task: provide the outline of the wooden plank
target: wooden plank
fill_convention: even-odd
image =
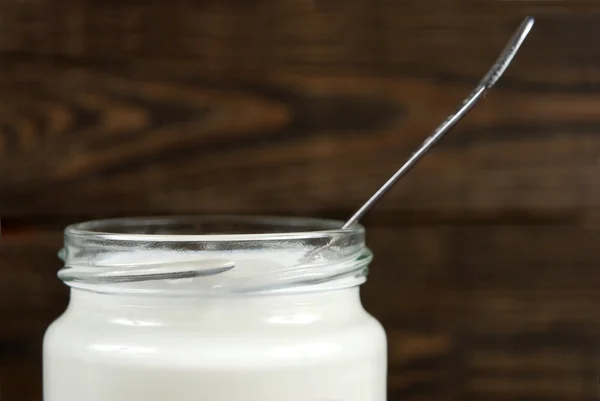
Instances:
[[[172,83],[176,78],[156,78],[148,83],[86,67],[55,67],[45,63],[16,62],[3,68],[12,81],[0,84],[0,95],[11,99],[0,118],[3,129],[0,209],[5,217],[33,214],[108,213],[224,212],[317,213],[332,209],[350,211],[396,169],[426,134],[470,88],[469,84],[437,84],[413,77],[405,79],[309,76],[274,76],[256,90],[243,84],[222,86],[216,81],[192,84]],[[439,147],[382,203],[378,210],[465,215],[516,210],[526,214],[543,211],[570,214],[597,207],[596,160],[600,145],[595,133],[600,125],[595,110],[595,94],[554,93],[506,88],[497,90],[452,136]]]
[[[571,317],[587,322],[600,312],[600,299],[596,293],[600,283],[596,267],[600,262],[598,254],[594,250],[600,238],[600,230],[583,227],[558,225],[538,226],[525,226],[432,225],[420,227],[367,227],[368,243],[375,255],[368,284],[364,289],[364,298],[378,316],[393,321],[399,316],[419,316],[452,321],[460,311],[467,312],[484,321],[507,318],[517,312],[528,318],[534,318],[537,312],[551,313],[546,319]],[[62,233],[56,229],[31,226],[22,232],[6,229],[2,237],[0,259],[4,279],[0,283],[0,293],[3,301],[0,306],[3,313],[18,315],[25,311],[29,314],[55,313],[57,304],[64,305],[66,298],[65,288],[55,276],[60,264],[56,254],[62,243]],[[382,303],[381,293],[395,295]],[[494,315],[485,316],[487,310],[494,310]],[[510,294],[510,298],[504,299],[504,294]],[[519,310],[521,304],[528,306]]]
[[[376,256],[369,279],[362,292],[365,306],[388,330],[390,367],[390,400],[409,400],[510,399],[589,400],[595,395],[597,378],[597,339],[600,334],[600,302],[597,252],[593,251],[600,238],[600,230],[587,227],[556,225],[485,225],[432,225],[419,227],[398,227],[374,226],[368,228],[368,239]],[[0,264],[2,271],[0,313],[3,318],[0,332],[0,381],[9,393],[15,394],[25,380],[18,372],[36,372],[39,368],[41,339],[46,326],[64,309],[67,301],[67,289],[54,277],[57,267],[56,251],[60,246],[62,233],[54,227],[30,225],[19,230],[13,225],[4,232],[0,252]],[[32,384],[31,395],[40,388],[39,376],[27,378]]]
[[[490,63],[515,25],[517,12],[534,6],[525,1],[522,8],[490,2],[483,13],[455,11],[474,5],[462,0],[448,19],[441,18],[447,3],[430,16],[417,2],[402,6],[398,3],[337,2],[296,13],[296,6],[286,3],[272,8],[262,5],[190,6],[184,3],[165,11],[154,3],[144,7],[108,2],[90,14],[87,2],[72,1],[62,13],[46,13],[25,3],[5,2],[13,34],[5,36],[0,71],[0,97],[5,105],[0,113],[0,211],[3,216],[87,214],[134,214],[189,212],[260,212],[301,214],[348,213],[376,188],[470,89]],[[469,220],[502,213],[577,215],[597,205],[597,156],[600,149],[596,100],[600,75],[592,65],[600,58],[591,38],[599,25],[599,15],[559,14],[549,1],[535,7],[546,8],[532,37],[498,89],[379,206],[379,210]],[[162,26],[169,35],[169,57],[159,46],[121,49],[122,37],[138,36],[145,43],[155,37],[150,27]],[[249,37],[244,29],[254,18],[276,18],[282,11],[289,17],[285,24],[257,29]],[[204,43],[208,53],[188,55],[182,43],[186,38]],[[79,40],[82,51],[66,52],[67,44]],[[386,21],[376,31],[369,12]],[[55,2],[39,2],[50,10]],[[357,32],[347,35],[350,22]],[[571,2],[575,10],[585,3]],[[335,46],[350,46],[345,52]],[[83,36],[82,26],[91,31]]]

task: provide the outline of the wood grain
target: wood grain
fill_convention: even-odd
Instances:
[[[4,152],[1,209],[6,217],[27,214],[113,213],[218,212],[260,212],[309,214],[331,209],[349,211],[392,172],[428,132],[469,89],[469,84],[435,84],[419,78],[385,78],[292,76],[271,77],[269,83],[255,87],[241,83],[229,86],[210,80],[200,83],[189,83],[147,81],[81,68],[42,66],[16,62],[2,75],[13,78],[11,83],[0,84],[0,89],[11,101],[0,118]],[[387,198],[378,211],[449,213],[467,216],[493,212],[549,213],[576,214],[597,206],[596,182],[598,142],[594,133],[598,125],[594,94],[552,93],[500,88],[456,131]],[[45,197],[51,186],[54,195]]]
[[[597,398],[600,300],[597,245],[600,241],[599,137],[600,75],[600,4],[586,0],[452,0],[193,1],[189,0],[5,0],[0,3],[0,155],[0,396],[5,400],[41,401],[41,340],[45,327],[65,308],[69,292],[55,277],[64,226],[72,222],[108,216],[201,213],[289,214],[341,218],[348,216],[467,94],[491,64],[524,14],[534,14],[539,21],[511,68],[487,98],[364,220],[376,258],[363,297],[366,308],[386,325],[390,346],[389,401],[550,400],[588,401]]]
[[[193,57],[185,54],[184,32],[174,33],[173,55],[127,52],[108,56],[91,44],[83,55],[71,55],[58,49],[33,54],[15,44],[6,45],[0,72],[0,95],[8,100],[0,116],[3,181],[0,209],[5,217],[27,214],[112,213],[116,214],[218,211],[313,214],[334,209],[350,211],[392,171],[469,90],[487,68],[518,20],[511,14],[493,16],[473,14],[446,19],[417,13],[413,22],[387,28],[416,31],[379,34],[369,40],[380,50],[374,55],[355,48],[332,66],[322,57],[338,53],[319,49],[324,42],[359,44],[359,38],[334,30],[329,17],[351,24],[350,13],[357,23],[364,13],[356,2],[299,15],[270,34],[297,51],[290,34],[302,37],[303,29],[315,35],[297,61],[286,60],[279,48],[251,46],[244,30],[211,34],[208,26],[226,30],[223,18],[237,27],[249,10],[235,6],[198,11],[198,19],[208,31],[202,43],[220,53]],[[507,212],[576,214],[597,206],[596,179],[598,153],[596,99],[599,74],[591,68],[596,50],[585,39],[599,22],[595,15],[545,14],[507,77],[480,107],[384,202],[378,210],[453,214],[459,218],[478,218],[478,214]],[[108,3],[94,18],[99,34],[113,28],[111,19],[102,15],[105,7],[115,13],[125,6]],[[241,48],[260,48],[275,59],[260,59],[258,54],[240,55]],[[120,22],[123,37],[139,27]],[[215,68],[203,64],[203,58],[226,63]],[[303,60],[318,62],[318,68],[301,68]],[[361,66],[360,56],[366,64],[360,71],[338,68]],[[255,16],[265,18],[263,8],[257,7]],[[255,64],[236,60],[244,55]],[[355,24],[358,30],[371,29],[364,24]],[[475,34],[482,40],[468,39],[468,33]],[[88,38],[106,40],[105,34]],[[53,197],[45,196],[51,186]]]

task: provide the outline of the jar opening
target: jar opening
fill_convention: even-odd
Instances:
[[[67,236],[74,237],[97,236],[136,241],[152,240],[157,241],[174,241],[189,240],[206,241],[289,239],[307,238],[317,236],[332,236],[355,233],[364,231],[363,226],[357,225],[350,228],[342,229],[343,222],[334,220],[293,217],[245,216],[226,215],[224,216],[189,216],[167,217],[140,217],[97,220],[74,224],[66,228],[65,232]]]
[[[59,277],[72,287],[85,288],[95,291],[174,292],[179,293],[218,292],[222,293],[309,290],[355,286],[364,282],[371,255],[364,243],[364,229],[360,226],[341,230],[342,221],[302,218],[223,216],[181,216],[98,220],[72,225],[65,230],[65,246],[61,255],[66,265],[59,273]]]

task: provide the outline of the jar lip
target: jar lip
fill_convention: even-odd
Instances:
[[[306,217],[293,217],[250,215],[172,215],[170,216],[158,216],[115,218],[91,220],[70,225],[65,228],[65,234],[66,238],[93,239],[136,242],[141,241],[164,242],[195,241],[210,242],[233,241],[259,241],[298,240],[315,238],[336,237],[363,233],[365,228],[358,223],[348,228],[341,228],[344,222],[336,220]],[[192,224],[191,228],[214,224],[243,225],[259,227],[263,227],[264,231],[233,233],[176,233],[177,227]],[[146,232],[151,229],[162,230],[162,232]],[[172,228],[174,232],[163,232]]]

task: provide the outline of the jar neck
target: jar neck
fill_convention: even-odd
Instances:
[[[66,313],[80,316],[97,321],[104,319],[116,323],[142,326],[148,324],[183,323],[187,325],[197,322],[219,326],[235,321],[247,321],[287,324],[305,324],[323,319],[345,319],[359,311],[364,311],[360,300],[359,287],[331,291],[297,294],[284,294],[220,295],[207,295],[195,297],[176,297],[106,294],[76,289],[72,289],[70,302]]]
[[[72,288],[108,293],[141,293],[171,296],[194,296],[201,293],[229,295],[269,292],[297,293],[302,292],[329,291],[358,286],[365,281],[372,254],[365,246],[364,230],[359,225],[344,229],[341,222],[306,219],[234,217],[184,217],[180,218],[144,218],[107,220],[82,223],[65,229],[65,248],[59,253],[65,264],[58,276]]]
[[[273,249],[239,250],[224,252],[213,251],[184,253],[173,250],[146,251],[130,250],[112,254],[110,259],[106,256],[102,268],[97,265],[64,268],[58,275],[63,277],[74,272],[80,279],[64,281],[73,288],[106,293],[121,294],[126,293],[135,294],[143,293],[148,294],[193,297],[199,294],[254,294],[264,292],[280,292],[291,293],[327,291],[358,286],[365,282],[368,271],[368,265],[372,258],[370,251],[364,246],[358,246],[353,249],[343,250],[349,254],[331,254],[329,259],[317,255],[316,260],[306,259],[306,250]]]

